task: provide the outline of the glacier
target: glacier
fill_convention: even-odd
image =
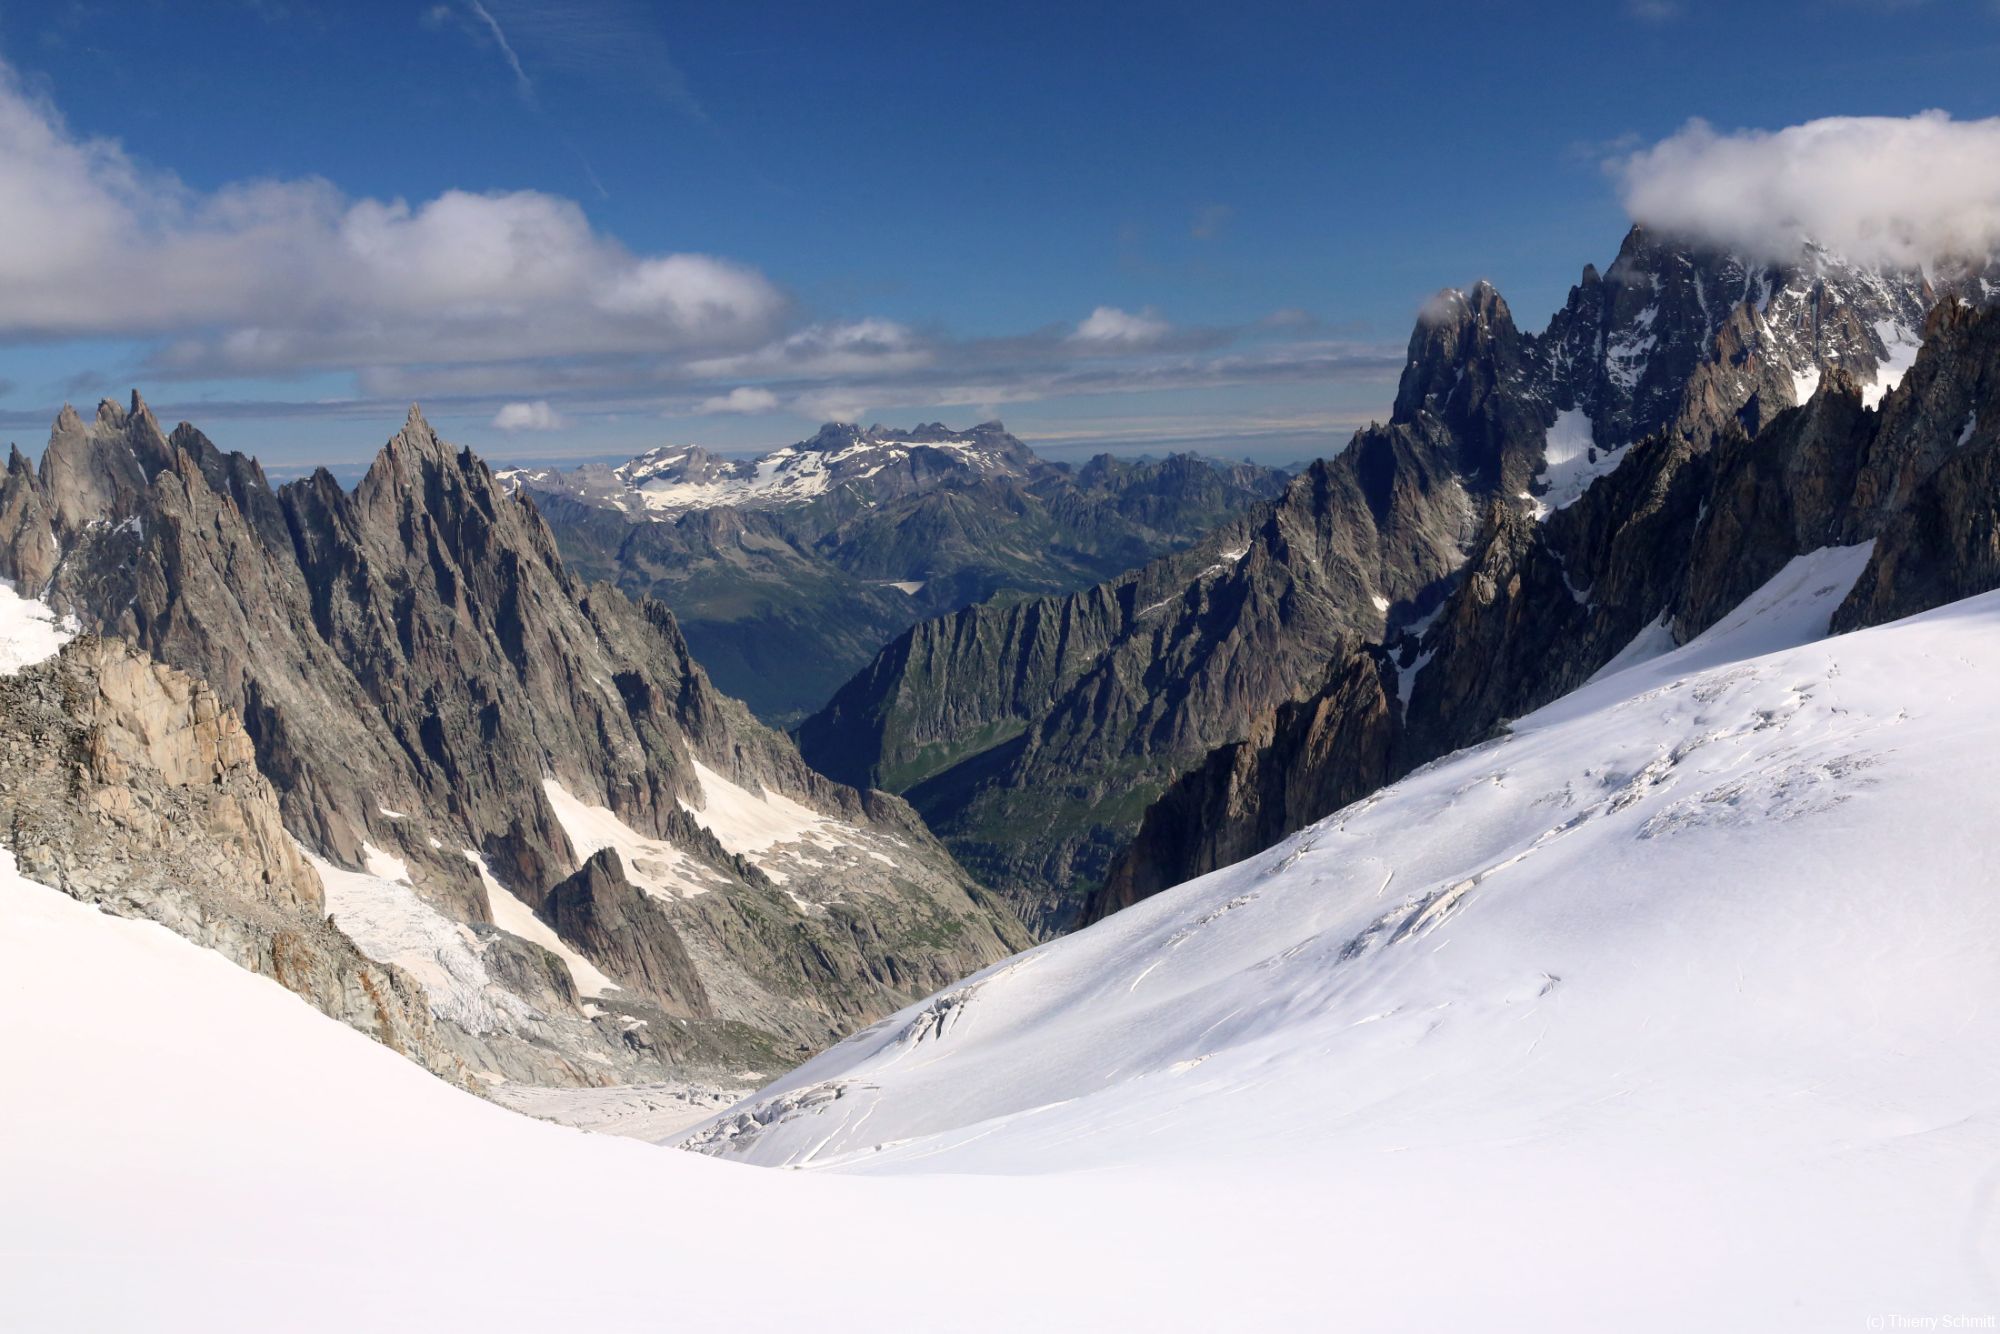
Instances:
[[[1803,556],[1704,637],[1629,665],[1255,856],[1010,960],[869,1029],[684,1136],[702,1155],[540,1123],[465,1094],[162,927],[108,917],[0,867],[0,976],[18,1093],[0,1102],[0,1325],[27,1328],[467,1327],[916,1329],[1301,1327],[1840,1329],[1892,1311],[1992,1311],[2000,1280],[2000,865],[1992,851],[2000,593],[1835,639],[1819,637],[1866,552],[1853,547]]]

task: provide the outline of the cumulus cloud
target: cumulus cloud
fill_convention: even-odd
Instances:
[[[1698,119],[1659,144],[1610,163],[1626,207],[1635,221],[1659,231],[1702,238],[1753,257],[1779,259],[1794,254],[1805,237],[1859,262],[1911,266],[1953,258],[1981,257],[2000,249],[2000,118],[1958,122],[1940,110],[1909,117],[1848,117],[1820,119],[1777,131],[1720,132]]]
[[[494,417],[491,424],[497,429],[508,432],[557,430],[565,425],[564,421],[545,399],[529,402],[512,402],[504,404]]]
[[[1098,306],[1080,324],[1056,323],[1014,334],[969,339],[867,315],[807,323],[769,279],[752,267],[713,255],[635,252],[595,226],[577,203],[548,193],[446,191],[419,201],[357,197],[322,179],[255,180],[202,190],[134,159],[115,142],[76,134],[0,62],[0,187],[8,225],[0,241],[0,338],[17,344],[77,342],[75,370],[102,364],[104,340],[171,406],[170,380],[210,386],[337,372],[352,375],[355,395],[299,400],[200,392],[177,406],[204,419],[387,414],[414,399],[507,432],[583,428],[598,414],[793,413],[857,421],[865,411],[970,404],[1384,374],[1400,363],[1395,351],[1306,340],[1314,325],[1289,315],[1241,328],[1174,326],[1153,310]],[[482,0],[514,36],[515,10]],[[437,21],[467,22],[462,2],[437,14]]]
[[[1071,338],[1074,342],[1115,347],[1141,347],[1159,342],[1171,332],[1171,325],[1150,308],[1135,314],[1112,306],[1098,306],[1077,327]]]
[[[865,415],[868,398],[866,391],[849,387],[834,386],[800,393],[791,402],[791,410],[800,416],[815,420],[859,424]]]
[[[8,201],[7,239],[0,249],[0,337],[161,336],[155,369],[213,375],[260,374],[387,364],[453,364],[751,346],[771,335],[787,305],[775,285],[751,267],[700,254],[636,255],[594,228],[575,202],[532,190],[484,194],[450,190],[422,203],[348,197],[323,179],[250,181],[201,192],[134,162],[116,143],[73,135],[50,105],[29,96],[11,71],[0,67],[0,196]]]
[[[739,386],[722,395],[708,397],[698,405],[697,412],[704,414],[760,414],[775,410],[779,402],[777,395],[768,389]]]

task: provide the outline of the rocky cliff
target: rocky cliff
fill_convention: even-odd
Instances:
[[[1436,619],[1422,632],[1350,655],[1313,698],[1275,713],[1247,743],[1216,751],[1156,803],[1083,916],[1088,921],[1252,852],[1569,690],[1614,661],[1688,641],[1721,620],[1796,557],[1823,548],[1873,543],[1861,575],[1831,618],[1835,632],[1879,623],[2000,586],[2000,439],[1980,422],[2000,420],[2000,312],[1952,299],[1937,303],[1919,332],[1922,346],[1907,374],[1880,401],[1841,364],[1827,366],[1804,406],[1781,411],[1753,436],[1740,418],[1709,432],[1704,401],[1674,430],[1642,441],[1574,503],[1540,521],[1496,505],[1473,556]],[[1697,376],[1690,398],[1707,389]]]
[[[238,719],[204,683],[156,662],[120,642],[83,636],[54,658],[0,679],[0,832],[23,874],[123,916],[152,919],[291,989],[323,1011],[461,1084],[469,1077],[466,1066],[439,1029],[420,985],[400,969],[369,959],[327,918],[322,884],[285,829],[275,794],[256,766],[253,748]]]
[[[1837,375],[1873,403],[1907,370],[1926,310],[1955,290],[1986,293],[1977,271],[1934,282],[1923,274],[1863,270],[1809,246],[1789,265],[1759,265],[1634,229],[1604,273],[1589,267],[1545,332],[1524,334],[1490,285],[1440,293],[1420,315],[1390,422],[1361,431],[1339,455],[1314,466],[1269,506],[1197,549],[1206,560],[1167,560],[1066,598],[980,607],[919,626],[887,648],[798,731],[803,753],[826,772],[903,791],[967,865],[1009,894],[1041,931],[1061,929],[1108,875],[1115,851],[1138,830],[1145,806],[1209,752],[1270,728],[1272,710],[1343,678],[1346,656],[1422,623],[1479,562],[1505,562],[1506,535],[1544,518],[1556,529],[1613,520],[1587,511],[1562,520],[1585,493],[1649,440],[1657,451],[1703,453],[1721,436],[1751,433]],[[1417,703],[1403,725],[1418,745],[1427,729],[1460,736],[1458,725],[1426,724]],[[1237,846],[1235,835],[1173,835],[1189,845]],[[1227,810],[1247,797],[1211,790],[1196,804]],[[1611,616],[1590,633],[1615,639],[1624,621]],[[1467,695],[1495,688],[1468,676]]]
[[[935,423],[897,430],[829,425],[811,439],[750,460],[722,460],[697,449],[654,450],[616,468],[518,469],[500,473],[501,480],[535,495],[572,570],[671,606],[695,654],[717,683],[768,721],[789,726],[819,706],[885,644],[911,625],[1009,590],[1031,594],[1063,593],[1111,578],[1166,552],[1184,549],[1222,521],[1280,492],[1287,478],[1279,470],[1178,455],[1156,460],[1095,459],[1077,469],[1040,458],[996,422],[955,433]]]
[[[474,455],[445,445],[414,410],[351,494],[325,473],[273,490],[252,458],[220,451],[189,425],[164,434],[136,394],[128,408],[106,402],[90,422],[65,409],[36,470],[10,469],[0,495],[2,573],[83,622],[207,683],[222,707],[237,712],[290,831],[358,896],[356,940],[387,958],[456,923],[477,934],[511,920],[510,942],[541,933],[571,955],[553,970],[487,949],[426,981],[441,1015],[464,1030],[474,1065],[522,1079],[595,1082],[631,1076],[631,1065],[689,1060],[767,1068],[1010,950],[1022,937],[897,800],[836,785],[805,767],[788,741],[711,687],[665,608],[571,576],[532,502],[510,493]],[[603,846],[615,846],[630,879],[572,877]],[[605,976],[594,996],[576,984],[585,966]],[[60,558],[39,565],[43,522]]]

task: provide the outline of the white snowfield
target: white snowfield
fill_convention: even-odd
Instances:
[[[606,847],[614,848],[630,883],[656,897],[669,900],[699,895],[724,881],[672,843],[639,833],[606,807],[593,804],[576,795],[552,777],[542,783],[552,809],[581,864]]]
[[[78,625],[72,617],[59,617],[42,601],[21,596],[11,580],[0,579],[0,675],[10,675],[53,656],[78,632]]]
[[[1614,448],[1597,446],[1591,421],[1582,409],[1559,410],[1555,423],[1547,431],[1543,468],[1536,479],[1545,489],[1542,494],[1528,496],[1538,521],[1580,499],[1596,479],[1609,474],[1623,461],[1624,455]]]
[[[1287,1232],[1303,1199],[1320,1196],[1334,1217],[1314,1265],[1336,1309],[1403,1328],[1429,1318],[1485,1329],[1549,1317],[1555,1327],[1861,1328],[1869,1314],[2000,1310],[2000,870],[1990,832],[2000,814],[1992,757],[2000,748],[2000,594],[1891,626],[1811,644],[1868,554],[1858,547],[1802,557],[1702,639],[1604,678],[1516,724],[1507,738],[1444,760],[1261,854],[1014,959],[837,1047],[690,1138],[706,1151],[768,1165],[892,1175],[1212,1172],[1288,1199],[1270,1231]],[[1180,1291],[1229,1280],[1189,1266]]]
[[[351,871],[335,865],[300,844],[297,849],[320,876],[328,915],[368,958],[402,967],[423,985],[433,1011],[477,1034],[512,1029],[534,1016],[527,1004],[495,982],[485,963],[485,947],[472,928],[449,917],[422,899],[411,885],[409,868],[402,860],[364,843],[366,871]]]
[[[2000,866],[1994,854],[2000,593],[1877,630],[1811,644],[1859,563],[1850,550],[1803,558],[1702,641],[1628,667],[1264,853],[1008,962],[841,1045],[695,1138],[777,1172],[533,1122],[454,1090],[263,981],[155,926],[106,917],[0,869],[0,997],[14,1083],[0,1103],[0,1329],[1072,1329],[1861,1330],[1877,1319],[2000,1313]]]
[[[695,760],[693,764],[704,806],[680,805],[728,851],[746,857],[777,885],[786,885],[790,871],[823,865],[813,854],[845,849],[892,867],[895,860],[872,845],[894,846],[895,840],[826,816],[771,789],[754,793]],[[673,844],[639,833],[606,807],[590,804],[552,778],[542,784],[554,812],[579,859],[585,860],[607,846],[616,850],[629,881],[661,899],[694,897],[726,881]]]

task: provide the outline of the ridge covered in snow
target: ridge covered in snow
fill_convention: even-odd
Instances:
[[[554,468],[502,470],[495,475],[508,485],[561,493],[583,502],[624,512],[629,517],[670,517],[691,511],[718,508],[779,509],[806,504],[843,486],[856,486],[865,491],[919,487],[938,475],[1023,476],[1037,461],[1033,453],[993,421],[959,433],[934,423],[903,430],[830,423],[810,439],[751,458],[728,459],[694,445],[657,447],[613,468],[589,465],[565,472]]]

